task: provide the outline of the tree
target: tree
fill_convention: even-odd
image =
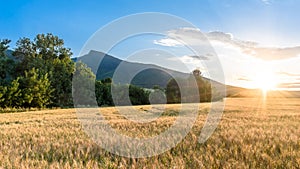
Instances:
[[[53,90],[51,87],[50,82],[48,79],[48,74],[42,75],[39,74],[39,70],[34,68],[33,68],[29,71],[25,71],[25,75],[19,78],[18,81],[20,84],[21,93],[22,101],[21,106],[25,108],[37,107],[38,108],[43,108],[47,106],[51,103],[51,97]]]
[[[212,92],[211,85],[209,81],[209,80],[203,78],[200,70],[196,69],[192,73],[187,79],[172,79],[168,82],[166,90],[167,102],[170,103],[191,102],[210,102],[212,98]],[[179,86],[178,84],[180,84],[180,88]]]
[[[6,99],[7,87],[5,86],[0,86],[0,106],[1,108],[5,108],[6,106]]]
[[[10,44],[11,40],[5,39],[4,40],[0,40],[0,57],[4,57],[6,55],[5,52],[9,47],[9,42]]]
[[[166,89],[167,103],[180,103],[181,101],[181,96],[180,89],[175,79],[173,78],[171,79],[170,79],[167,85]],[[177,79],[178,81],[181,79]]]
[[[140,87],[133,85],[117,84],[113,84],[111,78],[107,78],[100,81],[96,81],[95,86],[95,92],[98,105],[99,106],[111,106],[115,105],[119,106],[126,105],[144,105],[149,104],[149,97],[150,91],[148,91]],[[113,88],[114,95],[114,99],[113,101],[112,92],[111,94]],[[124,98],[128,98],[129,96],[129,100],[128,100]]]
[[[193,71],[193,75],[197,83],[199,95],[200,95],[200,102],[210,102],[212,98],[212,93],[211,84],[209,80],[205,80],[202,76],[202,74],[200,70],[199,69],[196,69]]]
[[[77,106],[90,106],[94,105],[96,96],[95,95],[95,81],[96,77],[95,75],[89,67],[87,67],[87,65],[80,61],[76,63],[76,67],[75,72],[73,78],[73,94],[74,104]]]
[[[106,78],[108,79],[98,80],[95,83],[95,89],[96,99],[99,107],[100,106],[112,106],[114,105],[112,97],[111,92],[112,79],[110,78]]]
[[[4,107],[15,108],[19,108],[21,107],[23,103],[22,94],[20,88],[19,78],[13,80],[9,86],[8,86],[5,94],[5,98]]]
[[[150,92],[145,90],[145,89],[142,88],[134,85],[129,85],[129,97],[132,105],[144,105],[149,104],[149,96]]]
[[[49,79],[51,82],[51,86],[55,89],[53,94],[53,98],[52,101],[54,106],[67,107],[72,107],[73,105],[72,92],[72,77],[75,69],[75,65],[73,61],[72,61],[68,58],[66,58],[62,60],[57,58],[53,62],[53,70],[51,71],[51,75]]]
[[[74,63],[70,58],[72,54],[71,49],[64,47],[64,41],[53,35],[49,33],[47,34],[38,34],[32,42],[29,38],[21,38],[17,43],[17,47],[13,53],[17,61],[16,69],[15,73],[15,77],[24,76],[24,72],[32,70],[34,68],[39,70],[39,74],[43,76],[47,75],[52,88],[54,89],[53,93],[53,97],[51,99],[52,106],[67,107],[72,106],[72,76],[74,72],[75,67]]]
[[[11,80],[11,73],[13,72],[14,66],[14,61],[11,59],[7,57],[6,53],[8,48],[9,48],[9,44],[11,41],[7,39],[3,39],[5,40],[0,40],[0,85],[7,85]]]

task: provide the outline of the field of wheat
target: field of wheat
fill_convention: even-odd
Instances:
[[[225,111],[217,128],[210,138],[203,144],[198,143],[198,138],[206,118],[209,104],[200,104],[199,114],[194,126],[187,136],[177,146],[162,154],[147,158],[130,158],[118,156],[103,149],[87,136],[83,129],[74,109],[50,110],[16,113],[0,113],[0,167],[7,168],[300,168],[300,99],[271,99],[265,100],[244,98],[246,99],[226,99]],[[101,108],[101,112],[113,127],[130,136],[151,137],[167,129],[176,120],[178,105],[168,105],[159,118],[152,122],[141,124],[136,124],[117,114],[113,108]],[[147,111],[150,106],[138,106],[134,108]]]

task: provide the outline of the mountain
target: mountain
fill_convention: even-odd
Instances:
[[[158,85],[162,88],[165,88],[169,80],[173,77],[185,78],[189,76],[190,74],[180,72],[165,68],[155,65],[124,61],[107,54],[100,52],[91,50],[89,53],[78,58],[73,58],[74,61],[81,61],[87,64],[92,70],[96,75],[96,79],[100,80],[107,78],[112,78],[114,74],[117,70],[122,73],[117,74],[115,83],[129,83],[146,88],[153,88],[154,85]],[[132,81],[128,82],[128,77],[135,74],[136,72],[140,72],[135,75]],[[99,65],[99,67],[96,66]]]
[[[96,74],[96,78],[99,80],[107,78],[112,78],[117,69],[121,73],[115,78],[118,80],[113,82],[116,83],[124,84],[128,83],[133,84],[141,87],[148,88],[153,88],[154,85],[158,85],[162,88],[166,88],[167,83],[172,77],[183,78],[187,78],[191,74],[180,72],[155,65],[151,64],[147,64],[132,62],[125,61],[104,53],[92,50],[88,54],[75,58],[71,59],[76,62],[81,61],[87,64],[92,70]],[[226,97],[262,97],[263,95],[261,89],[248,89],[234,86],[226,85]],[[286,98],[300,97],[300,91],[268,91],[268,97],[281,98],[285,97]],[[224,84],[208,79],[205,80],[209,80],[216,90],[219,91],[218,89],[224,88]],[[125,80],[130,74],[134,74],[136,72],[140,72],[129,82]]]

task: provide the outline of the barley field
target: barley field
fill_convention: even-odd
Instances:
[[[104,150],[91,140],[84,131],[74,109],[63,109],[16,113],[0,113],[0,168],[300,168],[300,99],[270,99],[232,98],[225,100],[226,104],[222,119],[212,136],[203,144],[198,143],[198,137],[205,121],[210,104],[206,103],[200,105],[197,121],[190,132],[180,144],[162,154],[147,158],[128,158],[115,155]],[[167,105],[165,110],[157,120],[142,125],[131,122],[118,114],[113,107],[107,108],[101,108],[101,112],[113,127],[126,134],[144,137],[156,135],[165,130],[176,120],[178,105]],[[136,106],[135,108],[146,112],[152,107],[146,106]]]

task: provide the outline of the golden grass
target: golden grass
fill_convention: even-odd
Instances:
[[[8,113],[0,114],[0,166],[4,168],[300,168],[300,99],[274,99],[265,101],[257,99],[226,99],[226,108],[219,126],[206,143],[200,145],[197,140],[206,117],[209,104],[201,104],[198,118],[192,130],[180,144],[163,154],[148,158],[132,159],[111,154],[98,146],[85,134],[77,117],[74,109],[58,110],[47,110],[34,112],[14,113]],[[150,137],[167,129],[175,121],[179,105],[168,105],[165,112],[155,121],[143,124],[137,124],[129,121],[119,114],[115,108],[101,108],[101,112],[113,127],[130,136]],[[145,115],[150,112],[151,106],[137,106],[135,109],[144,111]]]

